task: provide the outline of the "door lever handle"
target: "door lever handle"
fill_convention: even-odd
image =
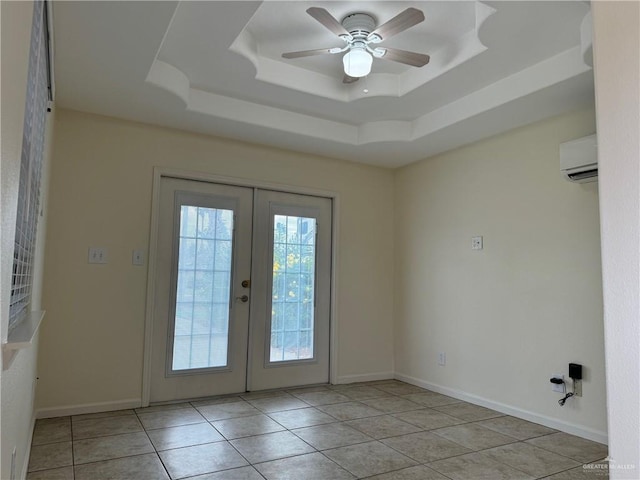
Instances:
[[[249,299],[248,295],[241,295],[243,296],[235,297],[236,301],[241,301],[242,303],[246,303]]]

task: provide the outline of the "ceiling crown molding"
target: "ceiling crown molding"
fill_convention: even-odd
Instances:
[[[184,102],[186,110],[220,118],[351,145],[360,145],[379,142],[411,142],[425,137],[437,131],[454,125],[523,97],[560,83],[591,70],[583,61],[581,47],[575,47],[474,92],[431,112],[425,114],[411,121],[390,120],[363,122],[356,126],[340,122],[332,121],[213,93],[191,87],[185,74],[173,66],[156,59],[153,63],[146,81],[175,95]]]

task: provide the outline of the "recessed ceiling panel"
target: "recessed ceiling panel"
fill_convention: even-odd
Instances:
[[[380,165],[398,166],[515,126],[513,121],[499,114],[520,105],[527,110],[517,113],[518,125],[535,120],[593,103],[591,67],[583,55],[590,47],[581,44],[580,32],[590,7],[586,2],[372,1],[337,1],[83,2],[54,2],[55,59],[58,102],[61,106],[206,133],[220,135]],[[345,46],[344,42],[306,12],[309,7],[323,8],[338,21],[353,13],[366,13],[382,24],[409,7],[423,11],[426,20],[380,43],[384,46],[428,54],[431,62],[418,68],[375,57],[370,74],[351,84],[343,84],[342,53],[291,59],[282,58],[283,52]]]

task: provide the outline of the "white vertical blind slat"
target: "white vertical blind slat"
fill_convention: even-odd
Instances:
[[[39,217],[40,186],[43,157],[47,104],[49,98],[47,37],[45,25],[45,1],[37,0],[34,4],[33,23],[31,36],[24,123],[17,211],[12,282],[10,305],[9,328],[13,328],[28,315],[31,297],[38,215]]]

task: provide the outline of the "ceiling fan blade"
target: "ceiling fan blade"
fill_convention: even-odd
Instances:
[[[354,83],[358,81],[360,77],[352,77],[346,74],[345,74],[343,78],[343,84],[350,84]]]
[[[323,8],[317,7],[312,7],[308,9],[307,8],[306,12],[324,26],[328,29],[335,34],[339,36],[350,36],[349,32],[343,27],[341,23],[332,16],[328,11]]]
[[[429,63],[430,59],[429,55],[392,48],[384,47],[379,47],[385,49],[385,54],[380,57],[384,59],[401,63],[417,67],[421,67]]]
[[[291,52],[283,53],[282,56],[284,58],[290,59],[310,56],[335,53],[333,48],[320,48],[322,49],[317,49]]]
[[[423,12],[415,8],[408,8],[393,18],[378,27],[372,32],[369,34],[368,38],[370,39],[375,36],[379,37],[382,41],[405,30],[425,20]]]

